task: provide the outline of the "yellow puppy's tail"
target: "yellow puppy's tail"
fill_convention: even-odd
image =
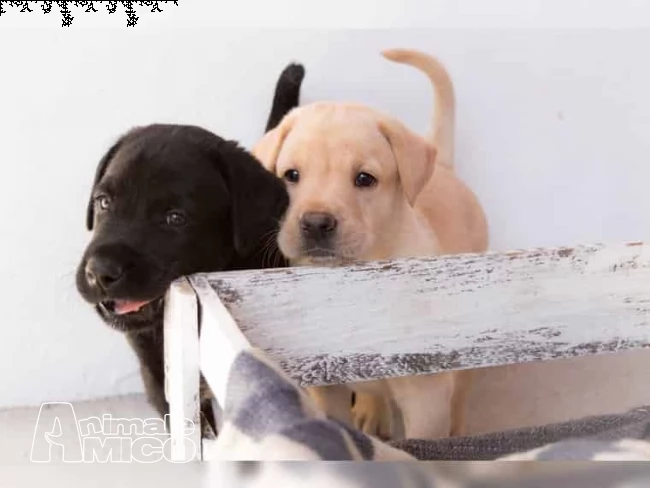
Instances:
[[[412,66],[420,70],[426,74],[434,87],[436,98],[436,105],[434,113],[431,139],[438,152],[438,161],[450,167],[454,167],[454,135],[455,113],[455,100],[453,84],[447,71],[440,61],[431,56],[415,50],[399,49],[390,49],[382,52],[384,57],[395,62]]]

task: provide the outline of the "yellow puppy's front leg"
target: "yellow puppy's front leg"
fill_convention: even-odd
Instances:
[[[356,391],[356,400],[352,412],[354,427],[362,431],[367,434],[387,440],[393,438],[392,425],[392,409],[388,401],[382,396]]]
[[[389,383],[394,399],[402,414],[404,426],[404,434],[406,438],[415,439],[433,439],[449,437],[452,430],[452,417],[453,399],[456,382],[455,372],[444,372],[434,374],[390,379]]]
[[[307,387],[306,391],[315,403],[317,407],[329,417],[340,421],[350,426],[352,425],[352,414],[351,410],[352,404],[352,392],[346,385],[329,385],[331,386]]]
[[[452,403],[451,436],[462,436],[467,435],[467,422],[466,417],[467,413],[469,393],[473,383],[474,375],[474,370],[462,370],[455,373],[456,379],[454,392],[452,398]]]
[[[356,401],[353,408],[352,403],[352,390],[343,384],[318,387],[307,387],[306,391],[318,409],[324,412],[327,416],[359,429],[365,433],[383,439],[393,439],[395,435],[393,417],[395,413],[389,401],[382,396],[363,392],[356,392]]]

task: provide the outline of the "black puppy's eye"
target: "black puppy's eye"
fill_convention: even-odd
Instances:
[[[284,179],[289,182],[292,183],[296,183],[300,180],[300,175],[298,171],[294,169],[290,169],[284,172]]]
[[[96,197],[95,201],[98,206],[100,210],[107,210],[110,206],[111,201],[109,197],[104,195],[103,195]]]
[[[354,183],[356,187],[372,187],[377,183],[377,179],[373,176],[368,173],[362,172],[357,174]]]
[[[176,227],[184,225],[186,221],[186,219],[184,215],[178,212],[172,211],[174,212],[169,212],[166,216],[165,221],[167,225]]]

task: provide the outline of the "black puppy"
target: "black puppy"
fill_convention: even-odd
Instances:
[[[285,262],[275,246],[275,233],[288,202],[284,183],[274,175],[266,171],[254,157],[231,141],[227,141],[200,127],[156,124],[133,129],[121,137],[102,158],[97,168],[87,212],[87,226],[94,234],[83,255],[76,274],[77,289],[84,299],[94,305],[99,314],[108,325],[125,333],[138,358],[148,398],[162,417],[169,412],[164,392],[163,321],[163,297],[171,282],[181,276],[202,272],[285,266]],[[294,64],[284,70],[276,85],[276,99],[288,100],[277,91],[295,91],[294,83],[287,84],[286,72],[296,69]],[[215,429],[210,401],[203,401],[202,411]],[[281,107],[274,103],[272,113],[288,112],[292,107],[284,101]]]

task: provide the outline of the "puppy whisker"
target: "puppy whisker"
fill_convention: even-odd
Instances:
[[[276,267],[281,264],[282,258],[278,250],[277,241],[278,229],[273,229],[266,232],[262,237],[262,244],[259,251],[262,253],[262,260],[264,267],[268,263],[269,267]]]

